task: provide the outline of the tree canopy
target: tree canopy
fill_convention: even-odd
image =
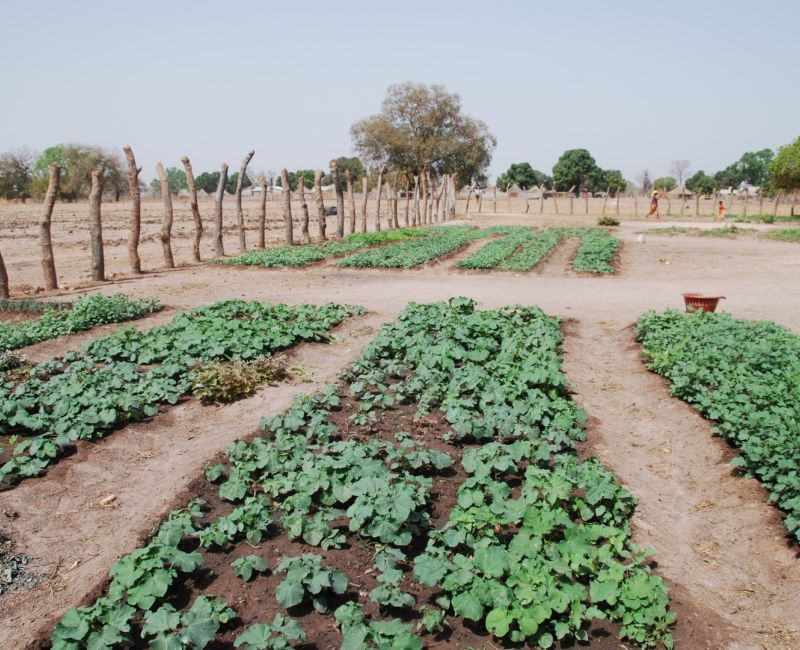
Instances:
[[[771,182],[776,189],[784,191],[791,191],[800,189],[800,136],[793,143],[781,147],[770,164]]]
[[[455,174],[460,185],[472,183],[484,176],[496,144],[496,140],[485,123],[462,113],[461,98],[456,94],[448,92],[444,86],[419,84],[408,82],[390,86],[379,113],[356,122],[350,129],[355,149],[367,162],[385,166],[390,170],[416,174],[426,170],[436,177],[444,173]]]
[[[164,170],[167,178],[170,194],[177,195],[180,190],[189,188],[185,171],[176,167],[169,167]],[[154,195],[161,196],[161,186],[159,178],[155,178],[151,183],[150,187]]]
[[[678,185],[676,179],[670,176],[664,176],[656,179],[653,183],[653,188],[657,190],[661,190],[669,192],[675,189]]]
[[[690,177],[686,179],[685,185],[687,189],[696,194],[707,195],[711,194],[714,191],[715,185],[714,179],[707,175],[703,170],[698,171]]]
[[[61,166],[60,187],[60,195],[62,199],[71,200],[88,196],[91,185],[91,173],[97,167],[103,171],[105,190],[114,192],[117,198],[127,190],[127,177],[120,154],[94,146],[79,144],[60,144],[44,149],[34,164],[31,183],[31,195],[37,198],[43,197],[47,189],[50,164],[57,164]]]
[[[31,184],[35,155],[32,151],[25,149],[19,149],[0,154],[0,196],[6,200],[19,199],[25,199],[31,197]]]
[[[609,192],[613,195],[615,195],[626,190],[627,186],[627,182],[620,170],[603,170],[601,185]]]
[[[516,185],[521,189],[526,190],[535,186],[539,187],[543,185],[549,188],[552,187],[552,178],[540,171],[535,169],[527,162],[515,163],[510,165],[509,169],[497,178],[497,188],[502,191],[506,191],[512,185]]]
[[[555,189],[560,192],[571,191],[590,191],[605,190],[603,183],[603,172],[589,152],[585,149],[571,149],[563,153],[553,168],[553,181]]]

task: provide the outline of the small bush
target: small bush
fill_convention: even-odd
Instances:
[[[191,371],[190,377],[192,394],[203,402],[208,403],[222,403],[231,402],[254,393],[258,387],[268,382],[283,378],[286,374],[283,365],[277,360],[273,358],[265,358],[252,361],[214,361],[200,364]]]
[[[598,219],[597,224],[600,226],[618,226],[620,222],[618,219],[609,215],[604,215]]]

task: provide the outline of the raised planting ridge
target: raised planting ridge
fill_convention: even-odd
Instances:
[[[612,262],[615,255],[621,244],[620,240],[612,236],[602,229],[594,229],[583,235],[581,239],[581,244],[572,263],[573,270],[580,272],[585,272],[607,274],[614,273]]]
[[[113,334],[92,341],[58,359],[31,366],[3,370],[0,385],[0,435],[18,440],[9,458],[0,468],[0,487],[7,487],[24,478],[38,475],[49,465],[57,461],[76,440],[95,440],[128,423],[154,416],[162,405],[173,404],[190,389],[192,368],[201,363],[217,360],[250,360],[265,357],[300,342],[326,340],[328,330],[349,316],[360,312],[360,308],[332,304],[291,306],[231,300],[177,314],[171,323],[142,332],[132,326],[123,327]]]
[[[637,335],[650,369],[670,380],[672,394],[686,401],[715,423],[713,431],[740,449],[741,453],[730,462],[749,476],[757,478],[769,492],[771,501],[787,513],[785,525],[795,540],[800,541],[800,337],[771,322],[753,322],[736,319],[729,315],[700,312],[685,313],[669,310],[663,313],[647,312],[637,321]]]
[[[456,251],[471,241],[507,232],[507,227],[495,227],[481,230],[466,226],[435,226],[428,229],[430,236],[403,242],[386,247],[363,251],[338,261],[339,267],[370,268],[411,268],[452,253]]]
[[[475,253],[459,261],[457,267],[465,269],[495,269],[504,260],[539,235],[528,228],[522,227],[511,227],[507,235],[499,239],[488,243]]]
[[[37,311],[45,304],[45,311],[38,319],[16,323],[0,322],[0,352],[12,350],[31,345],[45,340],[86,330],[99,325],[132,320],[160,310],[162,306],[158,300],[153,298],[134,298],[121,293],[110,296],[99,294],[90,295],[79,299],[68,309],[56,308],[46,309],[46,303],[33,303]]]
[[[355,233],[340,241],[294,246],[282,246],[251,251],[236,257],[216,260],[217,264],[274,267],[286,266],[293,267],[306,266],[329,258],[348,254],[361,249],[428,235],[430,231],[416,228],[405,228],[401,229],[367,233]]]
[[[112,567],[107,593],[90,604],[67,612],[52,634],[53,650],[93,647],[98,643],[160,648],[189,647],[287,648],[295,640],[348,650],[484,645],[484,629],[505,643],[529,643],[545,649],[559,641],[588,640],[595,621],[607,618],[629,647],[672,646],[666,584],[650,570],[643,553],[631,543],[629,522],[636,501],[596,459],[580,460],[575,452],[586,416],[569,398],[567,381],[561,369],[559,323],[532,306],[478,312],[471,300],[456,297],[447,303],[407,306],[395,323],[384,327],[341,381],[312,396],[298,396],[290,410],[262,422],[263,435],[229,445],[226,462],[207,467],[194,500],[163,523],[147,546],[134,551]]]

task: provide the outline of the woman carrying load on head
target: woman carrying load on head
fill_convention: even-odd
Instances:
[[[655,219],[660,219],[660,213],[658,203],[658,192],[654,190],[651,195],[650,210],[647,216],[648,219],[651,215],[655,215]]]

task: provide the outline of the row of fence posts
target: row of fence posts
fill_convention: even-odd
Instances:
[[[454,176],[444,174],[437,187],[426,170],[407,179],[403,193],[384,181],[385,167],[377,170],[376,199],[373,226],[375,231],[381,231],[381,200],[385,191],[389,206],[386,226],[389,230],[400,228],[399,209],[400,200],[404,195],[403,227],[414,227],[455,219],[456,189]],[[361,211],[357,214],[354,186],[350,169],[345,169],[344,175],[349,212],[346,219],[345,195],[336,162],[331,160],[330,171],[335,191],[337,221],[335,237],[344,238],[346,230],[355,233],[367,231],[368,177],[363,176]],[[56,290],[58,285],[51,233],[52,214],[59,191],[61,175],[60,165],[52,164],[49,169],[49,180],[38,225],[41,263],[46,290]],[[91,275],[93,281],[106,281],[102,227],[102,200],[104,180],[102,170],[96,168],[92,173],[89,197],[90,215]],[[139,246],[141,229],[141,197],[139,179],[142,168],[138,167],[131,146],[124,146],[127,165],[128,192],[131,199],[128,245],[130,273],[142,274]],[[165,268],[175,268],[171,243],[173,209],[168,180],[162,163],[158,162],[156,169],[160,182],[164,211],[159,235],[162,245]],[[216,257],[225,256],[223,237],[223,202],[228,176],[228,164],[223,162],[214,199],[212,240]],[[185,171],[195,227],[192,255],[193,262],[201,262],[200,245],[204,230],[191,162],[186,155],[181,160]],[[236,217],[240,253],[248,252],[242,203],[243,183],[247,168],[255,153],[252,149],[242,160],[236,186]],[[317,214],[318,239],[327,240],[325,207],[321,182],[323,170],[315,170],[313,195]],[[305,197],[305,177],[300,175],[296,192],[301,208],[301,236],[306,243],[310,243],[309,212]],[[258,248],[265,248],[267,180],[260,175],[260,207],[258,215]],[[294,244],[291,190],[282,189],[286,246]],[[9,280],[6,267],[0,250],[0,299],[9,299]],[[290,188],[287,169],[281,171],[281,188]]]

